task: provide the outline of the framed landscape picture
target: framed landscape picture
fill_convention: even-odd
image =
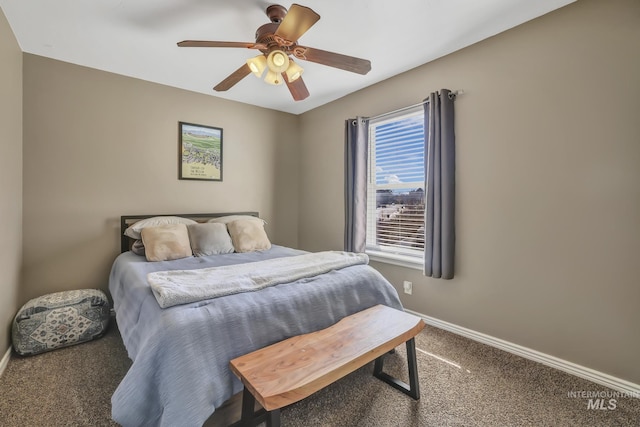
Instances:
[[[179,122],[179,179],[192,180],[199,180],[222,181],[222,161],[223,129],[219,128],[182,122]]]

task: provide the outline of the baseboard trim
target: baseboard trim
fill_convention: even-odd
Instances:
[[[0,361],[0,377],[1,377],[9,362],[12,350],[12,349],[11,345],[9,347]]]
[[[427,324],[453,333],[525,358],[557,369],[587,380],[636,397],[640,397],[640,385],[562,359],[516,344],[482,333],[444,321],[410,310],[404,310],[422,318]]]

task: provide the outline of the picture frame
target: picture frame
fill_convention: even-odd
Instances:
[[[179,129],[178,178],[181,180],[193,180],[222,181],[223,175],[223,129],[216,127],[190,123],[180,121],[178,124]]]

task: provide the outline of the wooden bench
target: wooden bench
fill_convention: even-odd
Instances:
[[[280,426],[280,408],[305,398],[374,360],[374,375],[417,400],[420,398],[414,337],[424,328],[424,321],[416,316],[382,305],[377,305],[342,319],[331,327],[315,332],[293,337],[235,359],[230,362],[231,369],[240,379],[244,385],[241,420],[236,425],[253,426],[266,420],[268,426],[276,427]],[[383,372],[383,356],[402,343],[406,343],[409,375],[409,385]],[[254,408],[256,399],[264,409],[256,412]]]

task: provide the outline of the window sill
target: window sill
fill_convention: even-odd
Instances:
[[[404,255],[394,254],[389,253],[380,251],[370,250],[366,250],[365,252],[369,257],[370,261],[385,263],[418,270],[423,271],[424,267],[424,263],[423,259],[418,258]]]

